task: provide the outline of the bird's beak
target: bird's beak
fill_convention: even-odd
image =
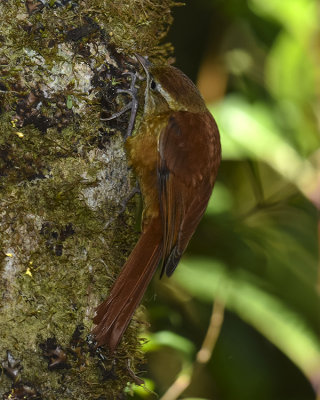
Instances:
[[[151,78],[150,75],[149,70],[152,65],[152,63],[145,58],[135,53],[134,54],[135,56],[138,61],[142,66],[146,74],[146,80],[145,95],[145,99],[144,108],[145,112],[150,105],[149,104],[150,100],[149,91],[150,82]]]
[[[134,54],[136,58],[142,66],[148,76],[149,72],[149,69],[152,64],[151,63],[151,62],[146,59],[146,58],[139,55],[135,53]]]

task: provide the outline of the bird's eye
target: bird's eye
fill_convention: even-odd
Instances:
[[[157,87],[157,86],[156,82],[152,79],[150,83],[150,86],[151,90],[155,90]]]

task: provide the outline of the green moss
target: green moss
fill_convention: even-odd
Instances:
[[[3,292],[0,308],[0,361],[4,359],[8,349],[22,365],[18,380],[31,383],[44,399],[76,399],[115,398],[132,379],[127,367],[128,359],[133,370],[143,358],[137,336],[141,324],[133,321],[120,345],[115,364],[105,353],[97,355],[86,339],[92,327],[93,308],[105,297],[121,266],[137,238],[135,230],[134,201],[121,216],[116,215],[122,207],[121,200],[127,196],[132,178],[128,170],[121,133],[126,131],[126,116],[108,124],[100,120],[103,109],[109,114],[120,109],[127,100],[116,95],[117,87],[127,87],[128,82],[123,70],[136,70],[130,57],[135,52],[163,60],[171,50],[170,45],[158,45],[165,35],[172,20],[170,9],[175,3],[171,0],[152,2],[148,0],[111,1],[103,2],[97,0],[69,2],[63,7],[59,0],[47,2],[8,0],[0,2],[0,224],[0,287]],[[67,356],[66,366],[61,369],[48,369],[48,351],[42,350],[50,340],[54,342]],[[2,374],[0,381],[0,395],[10,390],[13,381]],[[85,326],[74,345],[75,329],[81,325]]]

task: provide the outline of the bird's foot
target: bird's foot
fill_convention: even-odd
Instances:
[[[118,94],[126,94],[131,97],[131,101],[124,106],[120,111],[114,114],[107,118],[100,118],[101,121],[109,121],[117,118],[129,110],[131,110],[127,131],[124,139],[130,137],[133,131],[137,112],[138,108],[138,91],[136,87],[137,74],[129,71],[122,74],[127,75],[131,77],[130,87],[127,89],[117,89],[116,92]]]

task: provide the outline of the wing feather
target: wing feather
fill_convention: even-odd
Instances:
[[[170,115],[166,128],[161,132],[159,142],[158,167],[157,165],[159,198],[163,229],[163,261],[161,275],[165,272],[169,276],[173,273],[205,210],[212,191],[221,157],[221,152],[218,129],[210,113],[193,113],[185,111],[179,111]]]

